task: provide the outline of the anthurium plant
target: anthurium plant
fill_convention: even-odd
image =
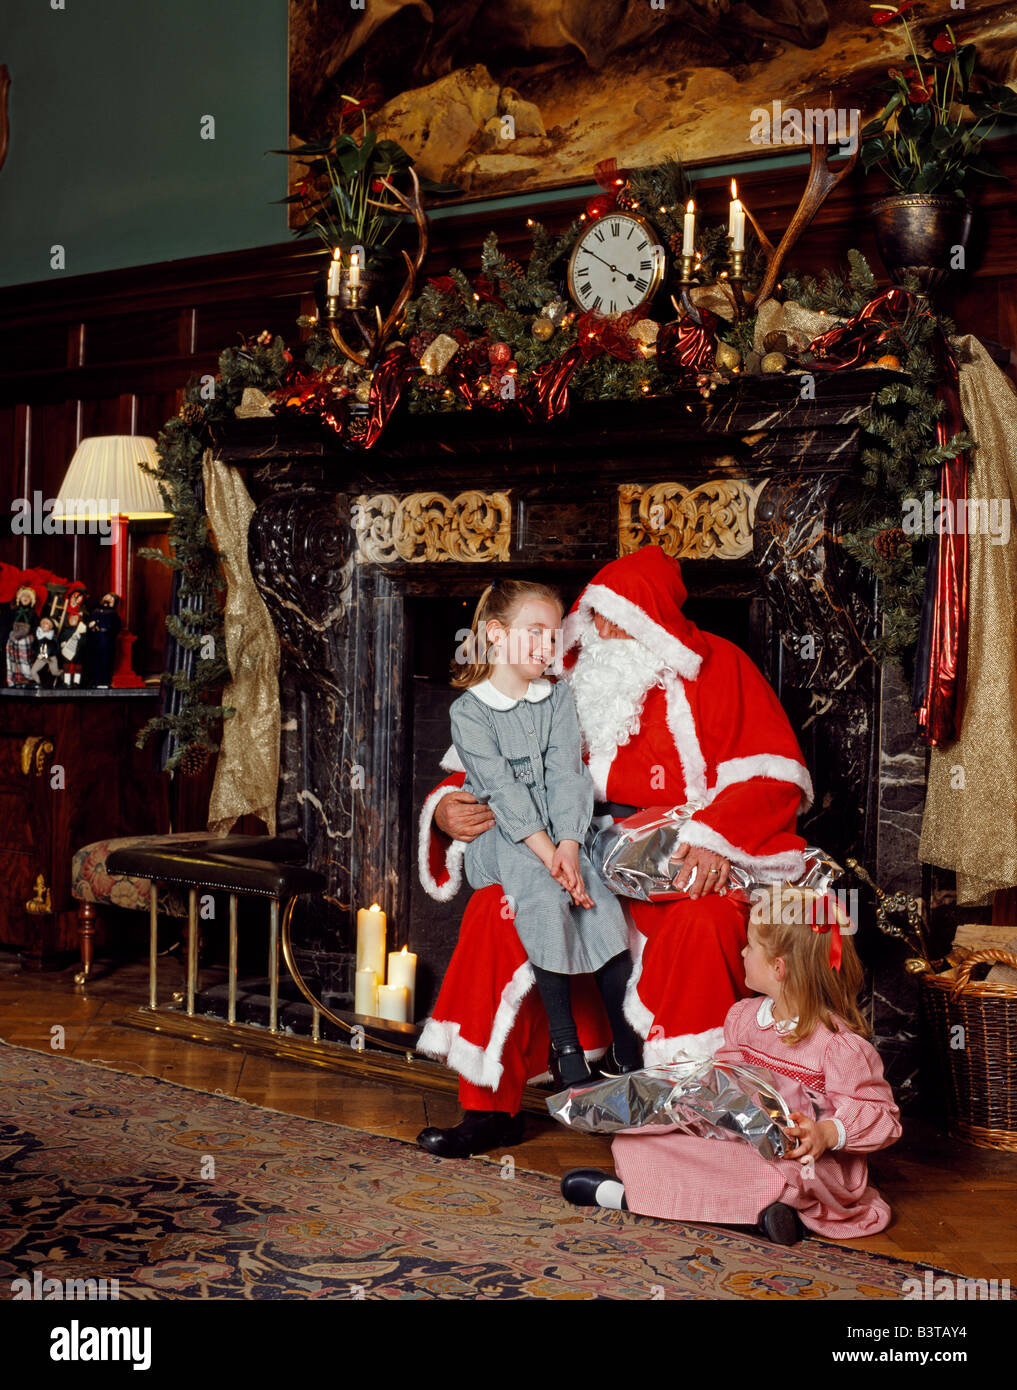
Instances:
[[[963,198],[971,177],[1006,178],[980,148],[1000,120],[1017,116],[1017,92],[978,73],[976,46],[959,38],[947,22],[931,41],[931,53],[919,54],[908,16],[918,0],[904,0],[899,4],[871,4],[873,25],[881,26],[900,20],[907,38],[909,55],[903,66],[888,69],[888,79],[875,89],[887,97],[881,113],[863,128],[861,157],[865,169],[882,168],[899,193],[949,193]]]
[[[344,95],[339,115],[339,129],[327,138],[307,142],[288,150],[272,151],[302,161],[307,171],[292,193],[280,202],[298,206],[303,214],[294,231],[297,236],[317,234],[329,249],[363,247],[370,264],[376,268],[392,254],[387,245],[404,219],[400,212],[394,212],[385,185],[406,172],[413,162],[406,150],[394,140],[378,138],[369,127],[363,102]],[[435,196],[455,194],[459,189],[420,177],[421,191]],[[352,129],[344,128],[350,116]]]

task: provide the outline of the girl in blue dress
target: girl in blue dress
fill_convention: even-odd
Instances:
[[[497,824],[465,846],[465,875],[473,888],[500,883],[530,963],[549,1022],[552,1078],[562,1087],[589,1081],[592,1074],[580,1045],[570,1002],[570,975],[591,973],[596,977],[615,1039],[604,1074],[635,1070],[642,1064],[641,1046],[622,1009],[631,966],[627,925],[619,902],[596,873],[583,847],[593,815],[594,787],[582,757],[582,741],[573,697],[566,680],[550,681],[541,674],[552,662],[563,612],[560,596],[546,585],[503,579],[487,587],[478,604],[469,638],[457,654],[458,668],[452,684],[465,691],[450,708],[453,741],[466,773],[465,789],[489,805]]]

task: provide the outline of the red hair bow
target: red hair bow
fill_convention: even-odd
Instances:
[[[831,968],[839,973],[841,968],[842,954],[841,926],[839,919],[839,905],[833,894],[827,893],[813,900],[807,919],[812,931],[822,933],[831,932],[830,951],[829,957]],[[817,915],[821,916],[823,920],[817,921]],[[822,912],[818,911],[822,905]]]

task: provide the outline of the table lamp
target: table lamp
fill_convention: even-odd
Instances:
[[[60,489],[61,507],[53,513],[54,519],[69,521],[107,521],[111,522],[112,554],[111,591],[121,596],[122,629],[118,636],[117,657],[111,687],[128,688],[145,685],[132,669],[131,649],[136,637],[129,632],[131,618],[128,567],[128,525],[131,520],[170,518],[155,478],[138,466],[141,462],[157,467],[159,459],[155,440],[147,436],[97,436],[82,440],[75,451]]]

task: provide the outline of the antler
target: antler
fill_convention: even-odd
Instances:
[[[345,341],[337,320],[326,320],[327,326],[334,343],[347,359],[361,367],[367,367],[378,360],[399,323],[428,250],[428,225],[422,206],[419,181],[414,169],[411,165],[409,171],[412,187],[410,196],[403,195],[387,177],[381,180],[382,185],[396,200],[396,205],[369,198],[368,204],[384,211],[411,214],[417,226],[418,242],[416,254],[412,258],[404,249],[401,253],[406,267],[404,283],[387,316],[382,320],[380,311],[376,310],[377,329],[370,333],[358,316],[353,316],[366,345],[366,351],[357,352]]]
[[[857,147],[836,171],[831,170],[829,163],[830,146],[811,144],[811,162],[809,178],[798,206],[776,250],[761,231],[754,217],[746,210],[746,214],[751,222],[767,257],[767,268],[760,286],[752,300],[752,308],[762,304],[771,294],[779,279],[784,261],[789,251],[812,221],[819,209],[833,190],[853,169],[857,161],[859,151]]]

